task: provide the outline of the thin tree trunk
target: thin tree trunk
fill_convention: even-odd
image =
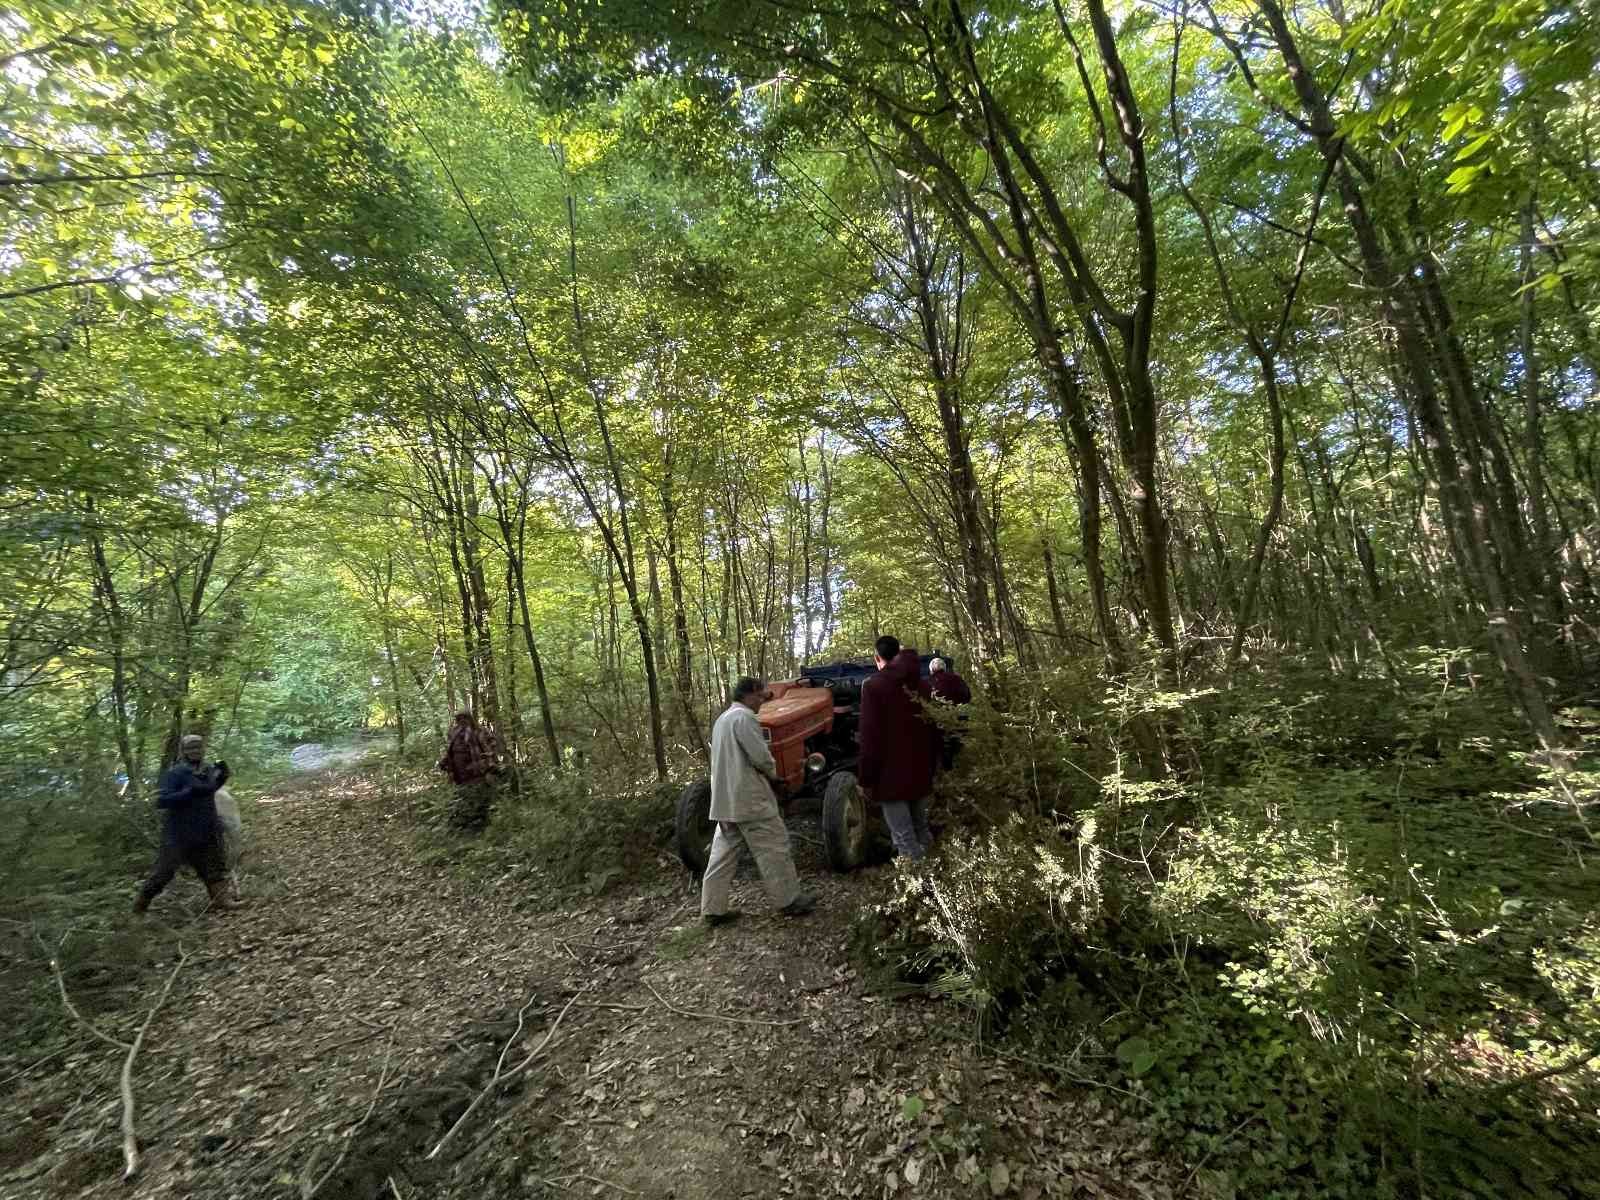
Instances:
[[[800,593],[800,618],[803,623],[801,664],[809,663],[813,654],[811,604],[812,576],[812,507],[813,503],[812,484],[807,457],[805,435],[797,436],[797,447],[802,479],[802,504],[801,508],[802,542],[801,550],[802,578]]]
[[[1461,414],[1460,378],[1451,379],[1449,417],[1434,372],[1433,361],[1456,358],[1449,347],[1435,354],[1408,279],[1402,282],[1384,249],[1328,101],[1303,59],[1278,0],[1255,0],[1277,46],[1315,142],[1336,178],[1344,211],[1356,241],[1368,286],[1376,293],[1390,325],[1417,404],[1417,416],[1439,481],[1441,500],[1460,567],[1484,606],[1489,637],[1512,693],[1535,735],[1550,751],[1564,745],[1539,682],[1523,650],[1524,636],[1507,572],[1518,564],[1495,561],[1494,549],[1507,550],[1499,522],[1492,515],[1500,503],[1468,460],[1464,462],[1453,434],[1473,435],[1470,421]]]
[[[95,508],[92,496],[84,501],[90,524],[88,536],[93,570],[95,601],[106,629],[111,651],[113,713],[116,725],[115,735],[119,753],[128,782],[128,798],[135,803],[140,799],[143,791],[141,765],[130,738],[126,646],[127,627],[115,580],[108,563],[101,533],[95,521]]]
[[[665,540],[665,554],[672,611],[672,623],[675,652],[675,681],[680,710],[693,742],[694,751],[700,758],[707,758],[709,751],[697,714],[693,694],[693,663],[679,554],[673,448],[669,437],[663,449],[663,466],[660,494]]]
[[[1058,656],[1066,651],[1069,638],[1069,633],[1057,581],[1054,556],[1049,533],[1042,530],[1040,538],[1044,573],[1046,582],[1054,632],[1058,641]]]

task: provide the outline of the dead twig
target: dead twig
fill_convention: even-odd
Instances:
[[[106,1034],[83,1017],[70,1000],[59,961],[54,955],[49,961],[64,1006],[71,1016],[97,1038],[125,1052],[120,1078],[123,1148],[125,1167],[123,1181],[131,1181],[137,1173],[140,1164],[135,1121],[135,1107],[132,1079],[133,1067],[150,1025],[170,993],[178,974],[190,957],[179,944],[180,957],[138,1030],[132,1043],[127,1043]]]
[[[668,1002],[654,987],[648,980],[643,980],[646,986],[661,1004],[671,1012],[685,1017],[716,1020],[733,1023],[776,1027],[797,1025],[803,1022],[801,1018],[782,1020],[769,1020],[682,1009]]]
[[[0,1088],[63,1055],[80,1047],[84,1044],[81,1040],[71,1042],[57,1050],[38,1059],[26,1066],[17,1070],[10,1075],[0,1080]]]
[[[598,1184],[615,1189],[628,1195],[641,1195],[641,1193],[617,1183],[587,1174],[579,1173],[573,1173],[565,1175],[552,1177],[542,1177],[542,1181],[553,1186],[559,1185],[571,1180],[582,1180]]]
[[[584,986],[567,1003],[563,1008],[541,1042],[520,1064],[505,1075],[504,1080],[508,1081],[518,1075],[542,1053],[553,1037],[567,1013],[573,1006],[579,996],[588,989],[589,984]]]
[[[1001,1060],[1017,1062],[1052,1072],[1070,1081],[1084,1085],[1107,1090],[1129,1097],[1149,1106],[1152,1102],[1148,1097],[1108,1082],[1085,1075],[1080,1075],[1061,1064],[1020,1055],[994,1051],[994,1056]]]
[[[308,1178],[302,1181],[302,1200],[311,1200],[337,1171],[347,1156],[354,1138],[370,1119],[388,1079],[397,1027],[391,1027],[390,1036],[378,1082],[367,1108],[360,1120],[344,1136],[344,1144],[333,1163],[314,1184]]]
[[[605,1002],[581,1002],[575,1004],[574,1007],[582,1008],[603,1009],[630,1012],[642,1012],[649,1011],[652,1006],[640,1004],[639,1005]]]
[[[382,1029],[357,1035],[350,1038],[325,1044],[312,1044],[311,1061],[319,1061],[335,1051],[366,1043],[386,1032],[393,1033],[388,1029]]]
[[[568,1011],[587,988],[587,984],[568,1001],[538,1046],[509,1073],[503,1072],[506,1056],[521,1034],[525,1012],[536,998],[532,994],[518,1011],[516,1028],[503,1047],[489,1082],[429,1153],[425,1159],[429,1161],[435,1159],[461,1128],[476,1109],[503,1082],[512,1079],[530,1064],[547,1046]]]
[[[112,1038],[90,1022],[80,1013],[69,998],[59,961],[53,954],[49,959],[49,964],[58,986],[58,990],[65,1009],[85,1030],[102,1041],[124,1052],[129,1049],[128,1043]]]

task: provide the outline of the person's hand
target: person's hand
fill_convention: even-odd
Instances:
[[[228,765],[225,761],[219,760],[214,767],[214,773],[217,785],[219,787],[223,786],[231,776],[231,771]]]

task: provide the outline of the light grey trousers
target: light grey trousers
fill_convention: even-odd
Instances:
[[[899,856],[915,860],[923,858],[931,848],[932,837],[928,819],[929,799],[925,796],[913,802],[886,802],[881,805],[881,810],[888,825],[896,852]]]
[[[701,912],[703,916],[722,915],[728,911],[730,890],[744,849],[748,848],[755,859],[763,884],[774,907],[781,908],[797,899],[801,891],[793,861],[787,829],[781,816],[773,816],[737,822],[718,821],[702,883]]]

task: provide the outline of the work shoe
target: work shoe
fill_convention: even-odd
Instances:
[[[806,915],[813,911],[817,903],[817,897],[813,894],[803,893],[788,904],[778,910],[781,915],[788,917],[798,917]]]
[[[227,895],[227,889],[225,884],[221,882],[206,884],[209,900],[209,910],[225,912],[234,907]]]
[[[703,920],[708,927],[714,928],[734,923],[743,915],[739,910],[732,910],[725,913],[704,915]]]
[[[136,898],[131,911],[136,915],[143,915],[148,912],[152,899],[141,894]]]

